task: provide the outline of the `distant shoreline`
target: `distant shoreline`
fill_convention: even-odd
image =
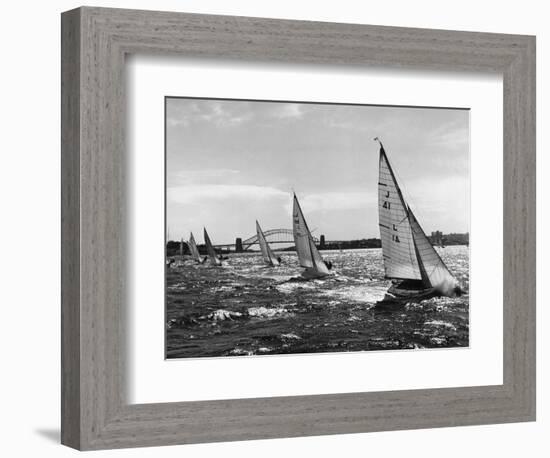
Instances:
[[[343,248],[325,246],[323,249],[318,246],[320,251],[335,251],[368,250],[381,249],[381,246],[377,246],[365,247],[361,246],[351,247],[341,247]],[[261,250],[248,250],[240,252],[216,249],[216,252],[222,254],[227,254],[250,255],[261,254]],[[273,249],[274,252],[279,253],[296,253],[295,246],[279,250]],[[170,252],[166,251],[166,258],[175,258],[180,256],[179,250],[171,250]],[[442,248],[449,246],[468,246],[468,243],[455,243],[446,245]],[[198,249],[202,257],[207,255],[202,244]],[[189,252],[185,252],[183,256],[190,256]]]

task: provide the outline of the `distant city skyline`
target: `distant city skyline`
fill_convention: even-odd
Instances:
[[[172,240],[187,239],[192,230],[198,242],[202,240],[202,228],[206,227],[215,244],[234,243],[236,237],[247,238],[255,233],[255,220],[259,221],[263,229],[291,228],[292,189],[296,192],[309,225],[318,236],[324,234],[327,240],[347,240],[379,237],[377,195],[379,145],[372,138],[379,137],[382,141],[406,198],[426,233],[438,230],[444,233],[470,233],[469,110],[401,107],[173,98],[166,98],[166,104],[167,218],[166,223]]]

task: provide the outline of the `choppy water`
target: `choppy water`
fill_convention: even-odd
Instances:
[[[295,253],[280,253],[284,264],[276,268],[265,267],[259,253],[232,254],[222,267],[198,265],[190,260],[182,266],[167,269],[166,328],[167,357],[172,358],[350,351],[382,350],[468,346],[469,326],[469,273],[468,248],[464,246],[451,246],[438,250],[443,260],[467,292],[459,298],[436,298],[405,306],[404,310],[389,313],[372,310],[372,306],[383,297],[391,282],[384,280],[381,249],[334,251],[322,252],[323,258],[332,261],[335,275],[324,279],[299,282],[288,281],[302,272]]]

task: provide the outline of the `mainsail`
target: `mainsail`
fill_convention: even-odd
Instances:
[[[199,252],[193,235],[191,231],[190,236],[190,238],[188,244],[192,258],[196,261],[199,262],[201,261]]]
[[[272,251],[257,220],[256,225],[257,235],[261,251],[264,259],[266,263],[270,264],[272,266],[278,266],[279,262]]]
[[[385,271],[386,278],[403,279],[422,279],[415,250],[411,227],[408,217],[408,210],[390,164],[381,144],[379,166],[378,198],[379,208],[379,222],[383,252]]]
[[[213,246],[207,232],[205,228],[204,229],[204,238],[206,246],[208,257],[209,260],[212,265],[221,265],[221,262],[217,257]]]
[[[421,280],[425,287],[439,289],[443,292],[456,286],[456,281],[433,247],[404,199],[385,151],[381,142],[377,139],[380,144],[379,175],[378,189],[379,193],[379,221],[386,278],[401,279]]]
[[[298,201],[294,193],[293,212],[293,232],[296,249],[298,256],[300,265],[306,268],[309,273],[318,276],[328,275],[329,271],[314,243],[313,238],[309,230]]]

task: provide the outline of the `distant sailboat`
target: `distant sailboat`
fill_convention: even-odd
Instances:
[[[207,232],[205,228],[204,229],[204,238],[206,246],[207,254],[211,265],[218,266],[222,264],[220,259],[216,256],[215,250],[212,244]]]
[[[297,198],[294,193],[293,210],[293,234],[300,265],[306,269],[301,276],[308,278],[317,278],[329,275],[329,269],[323,260],[314,243],[313,238],[309,230]]]
[[[400,304],[412,301],[417,301],[438,296],[447,296],[451,297],[460,295],[461,291],[457,281],[437,253],[422,229],[411,209],[405,201],[381,141],[376,138],[380,144],[379,173],[378,189],[379,193],[379,222],[385,271],[385,278],[394,280],[394,284],[390,287],[384,299],[377,305]]]
[[[202,261],[192,232],[191,231],[188,243],[192,259],[199,263],[203,262]]]
[[[256,222],[256,227],[257,235],[260,247],[264,261],[268,264],[272,266],[279,266],[280,263],[278,258],[274,254],[270,247],[260,226],[257,220]]]

